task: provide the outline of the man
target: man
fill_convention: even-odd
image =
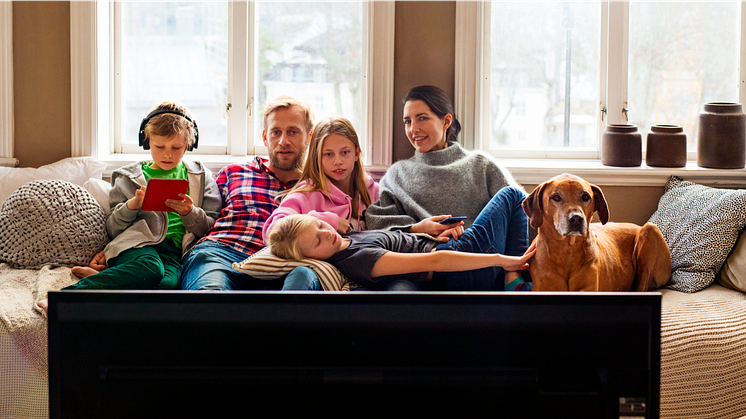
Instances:
[[[188,290],[230,290],[281,289],[284,280],[274,281],[259,280],[234,270],[232,264],[246,259],[264,246],[262,235],[263,224],[277,206],[275,199],[277,194],[294,186],[300,175],[313,127],[313,114],[308,105],[297,99],[287,96],[282,96],[266,104],[265,109],[262,135],[264,144],[268,148],[269,160],[257,156],[251,163],[235,164],[224,167],[217,175],[216,181],[223,200],[223,209],[211,231],[184,256],[180,277],[181,288]],[[313,282],[314,273],[306,268],[298,268],[288,275],[288,282],[306,283]]]

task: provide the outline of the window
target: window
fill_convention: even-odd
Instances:
[[[689,139],[690,159],[696,151],[697,117],[703,103],[713,101],[743,102],[746,92],[740,88],[739,57],[746,43],[741,40],[741,2],[690,2],[608,1],[586,2],[567,1],[563,2],[483,2],[475,6],[457,5],[457,10],[470,10],[484,29],[472,37],[457,38],[457,49],[476,37],[483,60],[475,67],[477,76],[468,76],[468,69],[461,69],[462,76],[473,81],[464,90],[476,89],[477,93],[461,95],[465,102],[460,108],[469,110],[469,100],[475,102],[474,122],[465,121],[480,140],[474,145],[501,157],[598,159],[601,136],[607,123],[629,123],[637,125],[644,138],[653,124],[678,124],[684,127]],[[457,25],[467,25],[468,19],[457,19]]]
[[[341,113],[353,122],[364,145],[364,154],[369,165],[388,165],[391,161],[390,142],[393,102],[393,30],[394,6],[392,2],[216,2],[112,3],[100,2],[71,2],[71,26],[91,29],[72,36],[73,74],[73,155],[93,155],[105,160],[132,160],[125,153],[140,153],[135,134],[142,118],[151,107],[165,98],[179,99],[194,112],[200,131],[199,154],[226,155],[224,160],[212,158],[216,165],[231,161],[228,157],[267,153],[261,142],[262,106],[265,101],[282,93],[297,96],[311,104],[318,118]]]
[[[641,131],[648,133],[651,125],[664,123],[681,125],[686,132],[689,150],[696,151],[697,125],[698,115],[703,103],[717,101],[738,102],[740,2],[642,2],[636,1],[629,4],[629,122],[638,125]]]

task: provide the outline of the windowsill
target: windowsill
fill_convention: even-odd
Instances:
[[[544,159],[497,159],[501,164],[509,170],[520,184],[538,184],[561,173],[570,173],[579,176],[592,183],[605,186],[664,186],[670,176],[674,175],[690,181],[716,187],[741,188],[746,188],[746,169],[710,169],[697,166],[696,161],[688,161],[686,167],[669,168],[648,166],[644,164],[634,167],[625,167],[605,166],[598,160]]]
[[[496,160],[510,171],[519,183],[525,185],[536,185],[562,173],[572,173],[592,183],[603,186],[643,186],[662,187],[672,174],[690,181],[711,186],[733,188],[746,188],[746,169],[709,169],[700,167],[693,161],[689,161],[685,167],[673,168],[650,167],[644,164],[636,167],[623,167],[605,166],[598,160],[562,159],[512,159],[505,158]],[[208,155],[191,154],[186,156],[190,160],[199,160],[215,174],[223,167],[229,164],[249,162],[254,159],[254,155],[242,156]],[[114,170],[127,164],[149,158],[149,154],[113,154],[101,160],[108,165],[104,175],[107,179]],[[369,165],[365,167],[377,180],[385,173],[387,166]]]

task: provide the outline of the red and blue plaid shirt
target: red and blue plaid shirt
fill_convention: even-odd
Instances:
[[[216,178],[216,182],[221,194],[223,207],[220,215],[209,234],[201,240],[214,240],[228,245],[249,256],[261,249],[264,245],[262,234],[263,225],[278,205],[274,200],[278,193],[294,186],[297,180],[286,183],[281,182],[267,167],[267,160],[257,156],[255,160],[250,163],[229,165],[220,170]]]

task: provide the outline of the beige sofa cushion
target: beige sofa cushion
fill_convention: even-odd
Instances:
[[[746,292],[746,230],[741,232],[737,241],[726,261],[716,278],[718,282],[725,287],[744,292]]]

